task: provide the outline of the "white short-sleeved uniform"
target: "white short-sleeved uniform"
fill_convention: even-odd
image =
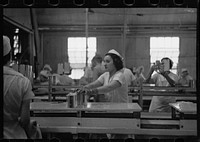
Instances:
[[[109,84],[113,81],[115,80],[119,82],[121,85],[121,87],[117,88],[112,91],[109,92],[105,94],[105,97],[106,101],[111,102],[128,102],[128,84],[126,82],[125,77],[123,73],[123,70],[119,70],[121,71],[117,71],[110,79],[110,76],[109,72],[106,72],[101,75],[98,79],[98,81],[100,81],[103,85],[104,86]]]
[[[149,112],[170,112],[171,110],[171,106],[170,108],[169,103],[173,103],[177,100],[175,100],[175,97],[171,96],[153,96],[151,102],[149,110]],[[155,86],[170,86],[169,82],[167,81],[165,77],[160,74],[157,73],[153,75],[152,78],[155,83]],[[178,80],[178,76],[175,74],[171,72],[168,75],[171,79],[175,81],[176,84]]]
[[[19,122],[18,118],[19,120],[21,110],[21,106],[24,100],[32,99],[34,97],[34,93],[32,91],[32,87],[29,79],[23,76],[21,73],[17,72],[11,68],[10,68],[6,66],[3,67],[4,87],[4,105],[3,107],[4,115],[3,119],[4,129],[3,128],[4,139],[26,139],[27,137],[25,132],[23,128],[20,126]]]
[[[124,71],[125,78],[129,86],[130,84],[131,86],[131,82],[135,80],[136,78],[133,74],[130,69],[127,68],[123,68],[123,73]]]

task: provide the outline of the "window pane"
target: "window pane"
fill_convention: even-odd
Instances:
[[[84,74],[84,70],[82,69],[72,69],[72,71],[71,75],[69,75],[71,78],[76,79],[80,79]]]
[[[172,72],[176,73],[177,69],[178,60],[179,54],[179,37],[151,37],[150,40],[150,52],[151,60],[151,64],[155,62],[156,60],[160,60],[164,57],[169,57],[174,63],[173,67]]]
[[[71,76],[74,79],[79,79],[82,75],[83,77],[83,69],[86,65],[86,38],[84,37],[69,37],[68,40],[68,51],[69,61],[71,66],[74,71]],[[96,50],[96,37],[89,37],[88,40],[88,67],[91,63],[91,61],[94,56],[95,56]],[[81,75],[78,74],[80,73]]]

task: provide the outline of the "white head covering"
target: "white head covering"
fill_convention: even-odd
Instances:
[[[45,67],[44,65],[43,69],[47,68],[45,69],[49,69],[49,71],[52,71],[51,67],[49,66],[51,65],[45,64]]]
[[[11,49],[10,43],[10,39],[6,36],[3,36],[3,48],[4,48],[3,52],[3,56],[7,55],[10,51]]]
[[[188,72],[187,68],[182,68],[181,72]]]
[[[48,77],[48,75],[47,71],[43,70],[40,72],[40,74],[41,76]]]
[[[114,54],[118,56],[123,60],[123,58],[116,50],[112,49],[107,52],[110,53]]]

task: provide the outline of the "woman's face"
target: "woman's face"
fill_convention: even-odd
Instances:
[[[112,60],[111,56],[107,55],[104,57],[104,62],[105,70],[109,72],[115,71],[116,69],[115,65],[113,63],[113,58]]]

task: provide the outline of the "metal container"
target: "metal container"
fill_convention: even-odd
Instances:
[[[56,85],[56,76],[52,76],[52,80],[53,78],[52,83],[54,85]]]
[[[77,93],[77,105],[83,105],[85,102],[85,94],[83,93]]]
[[[194,88],[194,81],[193,80],[189,80],[189,87]]]
[[[69,93],[67,96],[68,108],[73,108],[77,107],[77,93],[76,92],[74,93]]]

